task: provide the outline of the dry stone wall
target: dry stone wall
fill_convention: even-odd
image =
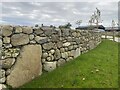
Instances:
[[[101,41],[101,34],[98,32],[91,30],[78,30],[66,29],[54,28],[46,26],[41,27],[37,27],[19,26],[13,26],[7,25],[5,26],[1,26],[0,29],[0,86],[6,87],[5,86],[6,84],[11,86],[14,87],[18,87],[38,76],[41,75],[43,70],[47,71],[51,71],[69,61],[72,60],[82,54],[96,47]]]

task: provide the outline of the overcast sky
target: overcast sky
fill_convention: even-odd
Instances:
[[[72,23],[74,27],[75,25],[75,21],[80,20],[82,20],[82,24],[80,25],[88,25],[88,21],[95,10],[96,6],[101,12],[101,18],[103,21],[103,25],[108,26],[112,25],[111,24],[112,19],[118,22],[118,2],[105,2],[102,1],[98,2],[4,2],[0,3],[0,7],[2,11],[1,10],[0,18],[1,16],[0,23],[5,24],[22,25],[27,25],[42,24],[42,23],[45,25],[56,25],[54,26],[62,25],[68,22]]]

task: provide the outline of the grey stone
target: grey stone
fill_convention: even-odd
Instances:
[[[54,47],[54,43],[50,42],[48,43],[46,43],[42,45],[43,47],[43,49],[49,50],[53,48]]]
[[[90,50],[94,48],[95,47],[94,42],[95,41],[89,41],[89,46]]]
[[[62,65],[66,62],[65,59],[59,59],[57,62],[57,66],[61,66]]]
[[[5,70],[1,69],[0,70],[0,78],[6,77],[5,76]]]
[[[52,61],[52,59],[49,55],[49,57],[47,57],[47,61]]]
[[[44,59],[48,57],[48,53],[43,53],[42,55],[42,59],[43,57]]]
[[[70,50],[72,51],[68,52],[68,56],[72,56],[70,57],[74,56],[75,50]]]
[[[35,36],[32,34],[30,34],[29,37],[30,40],[33,40]]]
[[[41,60],[43,64],[44,63],[46,62],[46,59],[43,59]]]
[[[12,34],[13,28],[13,27],[9,25],[6,25],[2,27],[2,35],[5,36],[10,36]]]
[[[63,46],[63,43],[60,41],[56,43],[57,47],[60,48]]]
[[[60,54],[63,56],[61,57],[67,59],[68,57],[68,53],[66,52]]]
[[[35,40],[31,40],[30,43],[32,44],[36,44],[36,41]]]
[[[70,34],[69,30],[70,31],[69,29],[62,29],[61,31],[63,36],[69,36]]]
[[[14,34],[11,38],[11,43],[13,46],[24,45],[29,43],[29,36],[26,34]]]
[[[49,72],[54,70],[55,68],[56,70],[56,61],[52,62],[46,62],[43,64],[44,70]]]
[[[24,46],[21,51],[20,54],[17,59],[16,63],[12,69],[11,73],[8,77],[7,75],[7,82],[6,82],[7,84],[13,86],[11,87],[16,88],[23,85],[24,84],[32,80],[34,78],[32,77],[37,77],[42,74],[42,70],[41,57],[42,53],[41,46],[39,45],[26,45],[28,46]]]
[[[48,38],[46,37],[44,37],[36,36],[35,39],[37,43],[42,44],[48,42]]]
[[[51,60],[53,61],[54,60],[54,56],[52,54],[51,56]]]
[[[64,46],[67,47],[65,46],[70,46],[70,43],[68,42],[64,43],[63,46]]]
[[[66,59],[67,62],[74,59],[72,58],[74,57],[70,57]]]
[[[11,71],[11,69],[7,69],[5,75],[6,73],[6,76],[10,75]]]
[[[0,84],[5,83],[6,79],[7,78],[4,77],[0,78]]]
[[[23,33],[28,34],[29,34],[33,33],[33,29],[32,28],[27,26],[28,27],[22,27],[23,29]]]
[[[4,37],[3,40],[4,43],[10,43],[10,38],[8,37]]]
[[[53,28],[52,28],[48,26],[45,26],[40,28],[44,31],[45,35],[50,36],[54,33],[51,32],[53,32]]]
[[[72,37],[67,37],[67,41],[70,42],[72,41]]]
[[[60,48],[60,52],[63,53],[65,52],[65,49],[64,48]]]
[[[60,58],[61,56],[60,50],[58,48],[55,52],[55,58],[56,60]]]
[[[79,57],[81,53],[80,48],[77,48],[74,53],[74,58],[78,57],[78,55]]]
[[[68,47],[68,50],[72,50],[73,49],[73,45],[72,45]]]
[[[58,35],[54,35],[54,33],[51,37],[51,39],[54,43],[55,42],[59,41],[59,36]]]
[[[35,29],[34,32],[35,34],[40,35],[43,33],[43,30],[39,29]]]
[[[77,37],[77,33],[75,32],[73,32],[72,35],[73,37]]]
[[[6,88],[8,87],[4,84],[0,84],[0,90],[8,89]]]
[[[3,43],[1,38],[0,40],[0,48],[1,48]]]
[[[6,58],[8,59],[0,60],[0,66],[2,66],[2,68],[9,69],[7,68],[11,68],[11,67],[15,62],[15,58]]]
[[[16,26],[15,29],[15,33],[22,33],[22,27],[20,26]]]
[[[3,46],[6,48],[11,48],[12,46],[12,44],[4,44]]]
[[[56,50],[52,49],[50,50],[51,54],[54,54],[56,52],[54,51]]]

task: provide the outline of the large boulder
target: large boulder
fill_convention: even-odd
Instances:
[[[21,34],[23,33],[19,34],[14,34],[11,38],[11,42],[13,46],[15,46],[27,44],[29,43],[29,36],[26,34]]]
[[[8,77],[7,75],[7,84],[15,88],[21,86],[26,83],[30,81],[34,78],[42,74],[42,70],[41,57],[42,53],[41,46],[39,45],[26,45],[28,46],[24,46],[21,51],[19,56],[18,57],[16,62],[13,68],[12,69],[11,73]]]

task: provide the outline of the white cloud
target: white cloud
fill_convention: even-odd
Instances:
[[[117,11],[118,7],[117,6],[117,2],[105,2],[99,1],[101,2],[76,2],[78,3],[73,2],[69,2],[67,3],[63,2],[59,3],[55,2],[54,3],[48,2],[49,3],[41,2],[21,2],[5,3],[5,1],[2,5],[2,16],[1,16],[5,24],[5,21],[10,23],[23,24],[31,24],[39,22],[40,23],[45,23],[49,25],[52,23],[56,24],[63,24],[67,22],[71,22],[73,23],[77,20],[82,19],[83,21],[82,25],[86,25],[88,24],[88,20],[94,11],[97,6],[101,11],[102,17],[103,20],[104,18],[104,24],[107,24],[108,26],[108,22],[110,24],[111,19],[113,19],[117,20]]]

